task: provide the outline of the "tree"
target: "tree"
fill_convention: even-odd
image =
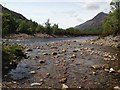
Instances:
[[[2,15],[2,22],[3,26],[2,24],[3,28],[2,26],[2,32],[3,36],[10,34],[15,33],[17,27],[16,26],[17,24],[15,20],[12,16],[11,14],[6,14],[6,13]]]
[[[112,11],[113,10],[120,8],[120,0],[112,0],[110,3]]]
[[[110,2],[111,10],[112,10],[104,21],[103,26],[104,29],[102,34],[105,36],[108,35],[113,34],[111,35],[115,35],[120,34],[120,0],[112,0],[111,4]]]
[[[45,24],[45,30],[46,34],[52,34],[53,33],[51,27],[50,21],[49,18]]]
[[[18,28],[17,27],[17,32],[20,33],[25,33],[29,34],[28,30],[30,27],[27,22],[28,21],[21,21]]]
[[[36,33],[45,33],[45,29],[42,25],[38,25],[36,29]]]
[[[52,26],[53,34],[55,34],[55,32],[59,29],[58,24],[55,24]]]

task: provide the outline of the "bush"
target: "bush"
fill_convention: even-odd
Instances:
[[[23,57],[27,56],[23,53],[23,47],[22,47],[18,45],[11,45],[3,44],[2,47],[2,69],[4,72],[3,71],[3,76],[8,73],[11,69],[16,68],[18,61],[17,60],[22,58]]]

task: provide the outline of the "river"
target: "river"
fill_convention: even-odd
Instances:
[[[7,42],[15,44],[15,43],[20,44],[18,43],[28,44],[35,43],[48,42],[54,42],[58,41],[71,40],[83,40],[94,39],[98,37],[96,36],[82,36],[80,37],[71,37],[67,38],[69,37],[63,38],[33,38],[19,39],[8,39]]]

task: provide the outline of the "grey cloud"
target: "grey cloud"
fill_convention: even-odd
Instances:
[[[87,3],[85,7],[87,10],[96,10],[100,8],[100,6],[98,2],[94,3],[95,2],[89,2],[91,3]]]
[[[76,18],[78,22],[83,22],[84,20],[80,18]]]

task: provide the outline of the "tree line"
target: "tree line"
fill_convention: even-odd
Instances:
[[[116,1],[113,0],[113,2],[112,0],[110,4],[111,8],[111,12],[110,10],[109,14],[105,19],[103,23],[103,29],[102,36],[115,35],[113,36],[118,35],[120,34],[120,0],[116,0]]]
[[[3,23],[2,31],[2,35],[3,37],[8,35],[11,34],[16,34],[23,33],[33,35],[39,33],[52,35],[65,36],[63,35],[68,36],[72,36],[89,35],[96,35],[107,36],[113,34],[111,35],[115,35],[120,34],[120,0],[115,0],[117,1],[113,1],[110,3],[111,9],[110,13],[108,15],[105,19],[102,25],[103,26],[101,26],[97,28],[91,28],[84,30],[78,30],[74,28],[69,28],[65,29],[59,28],[58,24],[51,25],[49,18],[45,23],[45,26],[42,25],[37,23],[37,22],[30,20],[26,20],[13,17],[11,13],[5,13],[5,12],[1,14],[0,15],[2,15],[2,25]]]

